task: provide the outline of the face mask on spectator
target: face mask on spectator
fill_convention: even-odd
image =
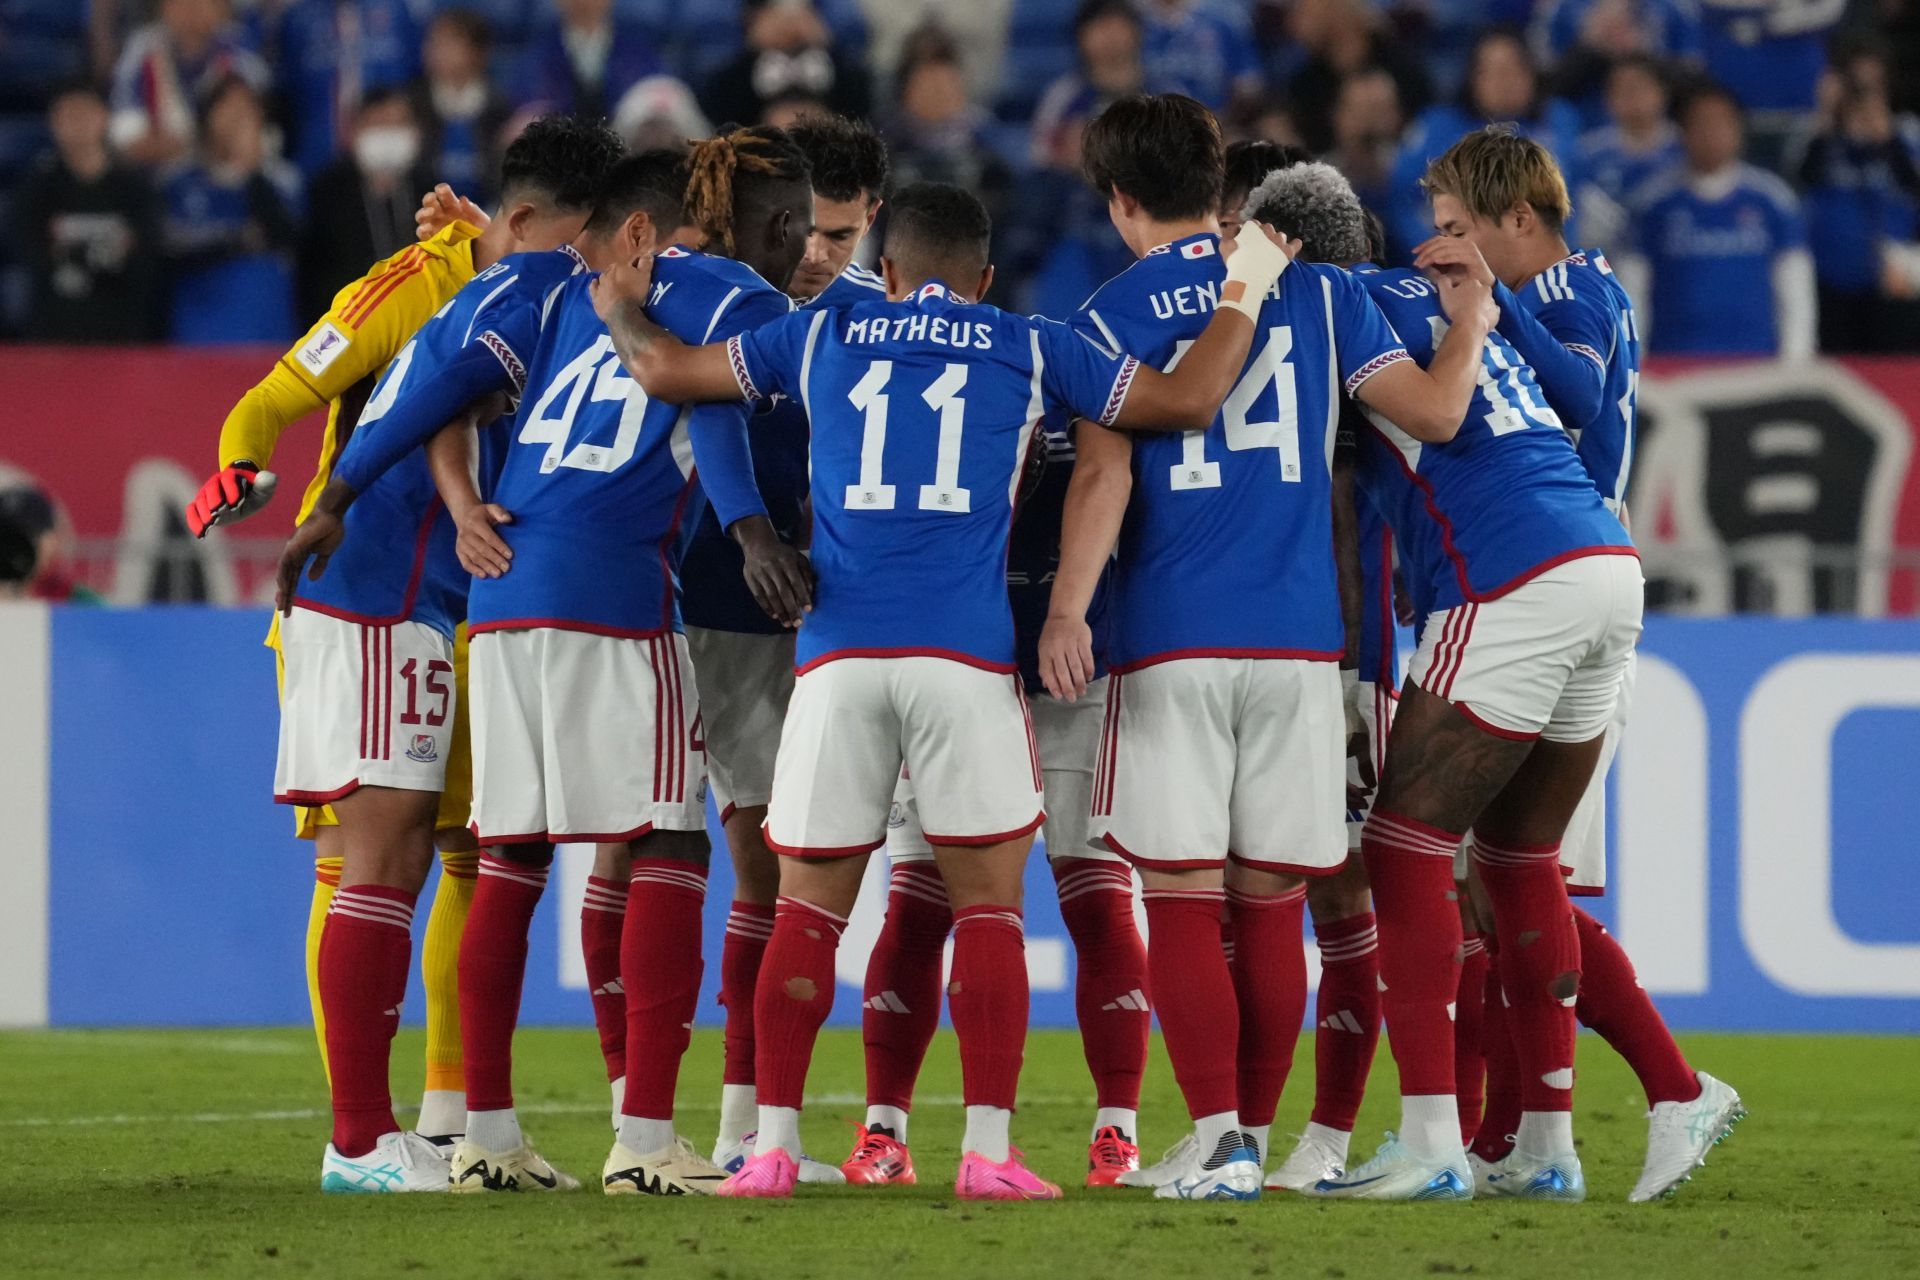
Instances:
[[[353,148],[356,162],[365,173],[385,176],[404,172],[413,165],[419,154],[420,138],[417,129],[402,125],[385,125],[362,129],[356,136]]]

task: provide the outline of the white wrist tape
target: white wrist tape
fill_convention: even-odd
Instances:
[[[1257,223],[1249,222],[1242,226],[1235,240],[1235,251],[1227,262],[1226,284],[1238,282],[1246,286],[1238,300],[1222,301],[1221,305],[1238,311],[1257,323],[1260,310],[1268,293],[1291,262],[1285,251],[1271,241]]]

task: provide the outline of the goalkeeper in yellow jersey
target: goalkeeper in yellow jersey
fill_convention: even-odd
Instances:
[[[246,518],[270,501],[278,480],[270,469],[276,443],[286,426],[325,406],[328,413],[317,472],[307,486],[298,515],[305,520],[382,372],[418,329],[478,273],[508,254],[556,249],[579,234],[591,210],[604,174],[624,148],[604,123],[555,115],[535,119],[506,151],[501,165],[501,207],[484,229],[456,220],[423,242],[401,250],[337,293],[329,310],[230,412],[219,435],[219,467],[186,511],[194,535]],[[478,848],[468,829],[471,783],[466,723],[466,646],[463,626],[455,649],[457,706],[436,838],[443,866],[421,954],[427,1013],[426,1083],[417,1129],[447,1150],[464,1126],[465,1110],[456,985],[459,942],[473,892]],[[317,986],[318,944],[342,874],[340,831],[329,808],[297,809],[298,834],[315,842],[315,885],[307,932],[307,977],[314,1019],[324,1064],[327,1041]],[[278,615],[265,642],[279,654]]]

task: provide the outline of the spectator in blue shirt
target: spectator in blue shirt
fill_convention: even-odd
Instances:
[[[356,112],[367,94],[406,85],[418,75],[421,32],[409,0],[294,0],[279,23],[277,71],[291,159],[308,180],[334,160],[347,141]]]
[[[1213,0],[1142,0],[1140,10],[1144,28],[1144,54],[1147,76],[1153,83],[1192,96],[1222,117],[1259,98],[1262,88],[1262,72],[1245,6]]]
[[[1639,327],[1649,350],[1665,354],[1810,356],[1816,348],[1816,304],[1812,263],[1798,201],[1780,177],[1741,161],[1744,125],[1740,105],[1726,88],[1707,84],[1688,96],[1679,113],[1685,159],[1682,169],[1652,183],[1635,196],[1632,212],[1633,255],[1620,265],[1622,280],[1636,301]]]
[[[1671,93],[1663,64],[1649,55],[1631,55],[1615,61],[1607,76],[1604,98],[1608,122],[1580,137],[1576,167],[1583,177],[1574,197],[1582,216],[1582,242],[1613,248],[1623,244],[1627,204],[1632,193],[1651,179],[1679,166],[1683,156],[1678,129],[1669,116]]]
[[[1075,14],[1073,30],[1077,67],[1057,78],[1042,95],[1031,126],[1030,160],[1035,167],[1078,173],[1082,135],[1088,123],[1116,98],[1141,91],[1146,83],[1142,57],[1143,31],[1138,13],[1127,0],[1082,0]]]
[[[453,9],[440,12],[429,25],[422,52],[423,79],[414,89],[414,106],[424,134],[425,159],[438,180],[490,207],[501,132],[512,110],[490,81],[488,70],[492,35],[485,19],[471,10]]]
[[[165,213],[163,242],[172,273],[169,309],[169,335],[174,342],[197,344],[250,341],[285,343],[297,336],[292,260],[299,181],[294,168],[267,152],[261,99],[243,79],[232,77],[216,90],[203,115],[200,156],[168,177],[161,190]]]
[[[655,45],[641,24],[616,17],[611,0],[555,0],[559,21],[540,38],[534,53],[530,101],[542,110],[594,116],[609,116],[626,91],[639,81],[663,69]]]
[[[1814,108],[1817,83],[1826,63],[1827,36],[1848,10],[1847,0],[1700,0],[1702,27],[1701,53],[1710,76],[1726,87],[1759,124],[1777,132]]]
[[[1675,62],[1698,60],[1700,40],[1698,12],[1691,0],[1551,0],[1535,20],[1533,35],[1544,62],[1554,67],[1553,91],[1581,111],[1584,126],[1602,125],[1605,114],[1604,92],[1610,69],[1625,57],[1651,56]]]
[[[1876,46],[1850,43],[1836,51],[1835,66],[1821,82],[1819,116],[1810,136],[1801,141],[1792,170],[1801,184],[1808,222],[1821,228],[1812,246],[1820,301],[1820,342],[1827,352],[1906,352],[1920,350],[1920,305],[1900,261],[1913,255],[1920,226],[1920,121],[1894,113],[1889,98],[1886,54]]]
[[[133,32],[122,52],[113,76],[109,141],[123,158],[134,164],[160,165],[188,156],[196,140],[196,123],[211,92],[232,75],[244,78],[259,92],[267,89],[269,78],[266,66],[248,47],[233,24],[227,0],[160,0],[156,21]]]

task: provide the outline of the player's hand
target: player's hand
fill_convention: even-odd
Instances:
[[[510,568],[514,552],[495,530],[496,526],[513,523],[513,516],[504,507],[489,503],[477,503],[456,521],[456,555],[463,568],[475,577],[490,579],[502,577]]]
[[[1491,291],[1495,281],[1494,275],[1477,246],[1466,238],[1440,235],[1428,239],[1415,249],[1414,267],[1436,278],[1463,275],[1479,280]]]
[[[205,483],[184,512],[189,530],[196,538],[203,538],[209,528],[242,520],[265,506],[277,488],[277,475],[270,471],[261,471],[250,461],[238,461],[215,474]]]
[[[1364,730],[1349,736],[1347,744],[1347,757],[1354,762],[1358,783],[1350,779],[1346,784],[1348,809],[1358,809],[1364,805],[1378,784],[1368,735]]]
[[[756,602],[771,618],[787,627],[799,627],[805,613],[811,611],[816,576],[810,558],[780,538],[766,516],[753,516],[736,522],[729,531],[743,551],[745,580]]]
[[[604,323],[610,323],[613,315],[624,306],[635,303],[644,305],[651,287],[652,256],[643,255],[632,259],[617,261],[593,280],[589,286],[594,310]]]
[[[1499,317],[1498,305],[1494,302],[1490,284],[1464,274],[1441,276],[1435,283],[1443,311],[1451,324],[1476,324],[1489,334],[1497,328]]]
[[[288,541],[280,557],[276,573],[276,607],[283,616],[290,613],[301,571],[312,559],[312,567],[307,573],[308,580],[318,580],[324,572],[331,555],[340,546],[344,536],[344,524],[341,517],[316,508],[300,525]]]
[[[417,238],[422,241],[428,240],[455,221],[464,221],[483,231],[490,223],[491,219],[479,205],[469,198],[457,195],[447,183],[440,183],[424,195],[415,215]]]
[[[1044,625],[1039,644],[1039,669],[1043,682],[1051,695],[1065,701],[1072,702],[1085,693],[1095,671],[1091,630],[1083,617],[1049,616]]]

